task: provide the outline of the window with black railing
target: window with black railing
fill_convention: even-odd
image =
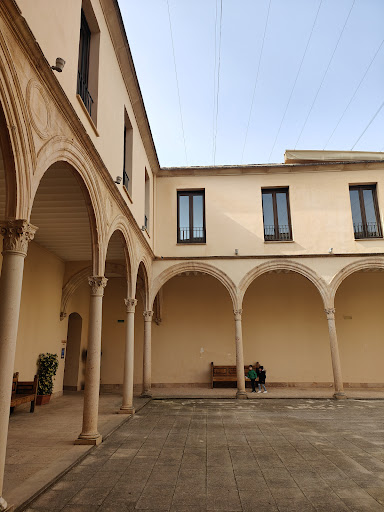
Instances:
[[[266,189],[262,190],[263,219],[264,221],[264,241],[292,241],[292,232],[290,216],[288,188],[277,188],[275,189]]]
[[[350,196],[353,224],[355,239],[359,239],[382,238],[382,233],[376,191],[376,185],[355,185],[350,187]]]
[[[178,243],[206,243],[205,214],[205,193],[203,189],[198,191],[178,191],[177,195],[178,207],[177,239]]]
[[[94,102],[89,91],[89,76],[90,54],[91,32],[84,13],[83,8],[81,11],[81,23],[80,32],[79,53],[78,72],[77,85],[77,93],[81,98],[90,116],[92,116],[92,106]]]

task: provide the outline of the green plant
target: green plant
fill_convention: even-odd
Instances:
[[[38,367],[38,388],[37,395],[48,395],[52,394],[53,384],[53,379],[56,374],[59,365],[58,358],[58,354],[46,353],[39,355],[37,363]]]

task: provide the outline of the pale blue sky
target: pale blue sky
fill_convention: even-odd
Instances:
[[[220,70],[215,159],[214,154],[215,85],[217,78],[221,0],[169,0],[187,158],[185,153],[173,57],[167,0],[119,0],[127,34],[161,166],[172,166],[282,162],[285,149],[322,149],[351,150],[384,100],[384,0],[275,0],[233,0],[222,0]],[[384,106],[354,149],[368,151],[384,150]],[[332,137],[328,140],[377,51],[377,55]],[[277,139],[274,143],[297,76],[297,81]],[[317,13],[316,23],[298,76],[300,66]],[[256,80],[265,26],[266,32],[256,88]],[[218,14],[215,38],[216,9]],[[215,68],[215,40],[216,44],[216,73]],[[250,114],[254,90],[253,108]]]

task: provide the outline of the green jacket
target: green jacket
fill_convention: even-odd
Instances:
[[[255,370],[251,370],[247,373],[247,377],[250,379],[257,379],[257,374]]]

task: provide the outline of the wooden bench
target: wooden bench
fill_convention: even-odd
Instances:
[[[38,379],[37,374],[34,378],[34,381],[25,382],[18,381],[19,374],[18,372],[13,375],[12,392],[10,408],[12,413],[14,410],[15,406],[25,403],[31,402],[30,411],[32,414],[34,411],[36,400],[38,384]]]
[[[215,382],[237,382],[237,374],[235,365],[216,365],[216,367],[212,361],[211,363],[211,387],[213,388]],[[249,372],[249,366],[244,366],[244,376]]]

